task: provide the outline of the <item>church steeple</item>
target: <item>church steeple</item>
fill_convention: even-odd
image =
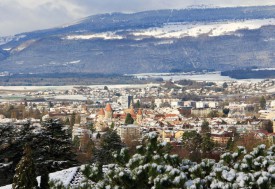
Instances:
[[[112,119],[113,115],[113,110],[110,104],[108,103],[105,108],[105,118],[108,119]]]

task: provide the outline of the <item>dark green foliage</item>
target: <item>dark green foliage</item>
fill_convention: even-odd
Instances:
[[[41,172],[40,170],[41,174],[41,178],[40,189],[48,189],[50,188],[49,183],[49,174],[48,170],[46,166],[42,167],[41,168]]]
[[[114,125],[115,126],[114,122],[112,122],[110,128],[113,129],[114,129]]]
[[[14,176],[12,188],[15,189],[36,189],[38,185],[36,178],[36,171],[34,161],[32,157],[32,154],[30,146],[26,146],[24,150],[24,155],[18,164],[16,168],[16,172]]]
[[[76,116],[74,112],[71,116],[70,123],[70,124],[71,129],[74,125],[76,121]]]
[[[37,158],[36,162],[38,167],[43,167],[47,168],[49,172],[55,171],[69,167],[75,164],[75,157],[72,151],[72,147],[73,147],[72,143],[71,138],[63,129],[63,125],[57,120],[49,120],[43,123],[43,132],[39,133],[33,140],[33,147],[38,146],[34,152],[35,157]]]
[[[154,100],[152,100],[151,103],[150,107],[153,111],[154,110],[156,106]]]
[[[273,122],[270,120],[263,120],[262,123],[262,128],[270,133],[274,132],[273,131]]]
[[[122,149],[124,146],[119,136],[116,132],[116,131],[109,129],[106,133],[101,136],[100,141],[99,147],[96,148],[94,152],[93,161],[100,164],[106,164],[114,162],[114,159],[112,155],[113,153],[118,151]]]
[[[211,139],[211,130],[209,126],[209,122],[208,122],[205,120],[204,120],[201,127],[201,131],[202,141],[201,145],[202,155],[205,157],[209,154],[214,147],[215,146],[212,140]]]
[[[75,136],[73,140],[73,145],[78,148],[80,144],[80,140],[78,136]]]
[[[225,81],[223,84],[223,87],[224,89],[228,87],[228,85]]]
[[[135,108],[140,108],[141,106],[139,99],[135,105]]]
[[[202,125],[201,135],[195,131],[193,131],[185,132],[182,137],[182,143],[184,148],[189,152],[189,156],[190,160],[198,162],[200,161],[200,157],[206,157],[211,154],[211,151],[214,147],[215,146],[213,141],[211,140],[211,136],[210,131],[209,124],[205,119]]]
[[[224,108],[223,111],[224,114],[227,115],[229,115],[227,114],[231,111],[227,108]]]
[[[184,132],[184,134],[182,136],[182,143],[183,147],[187,149],[189,151],[199,151],[201,147],[202,139],[201,135],[199,134],[195,131],[187,131],[189,132]]]
[[[274,70],[262,70],[254,71],[250,69],[242,69],[238,70],[234,70],[226,71],[221,72],[221,75],[224,76],[228,76],[232,78],[239,79],[261,79],[274,78],[275,72]]]
[[[33,157],[36,165],[37,171],[37,175],[42,175],[47,171],[52,172],[73,166],[75,164],[74,157],[74,153],[72,153],[72,145],[71,138],[63,129],[63,125],[57,120],[50,120],[42,124],[41,130],[34,132],[34,128],[27,124],[19,127],[14,127],[10,125],[6,126],[1,126],[0,129],[1,136],[0,139],[0,163],[6,162],[10,164],[8,168],[0,168],[0,174],[3,173],[4,174],[3,178],[1,174],[0,185],[11,183],[15,168],[17,164],[23,156],[23,147],[27,144],[31,145]]]
[[[132,117],[130,113],[127,113],[126,117],[125,122],[126,125],[131,124],[135,123],[134,122],[134,119]]]
[[[190,160],[192,161],[199,162],[201,159],[201,153],[200,153],[202,142],[202,138],[200,134],[195,131],[189,131],[184,133],[182,137],[182,142],[183,148],[184,148],[188,151],[189,157]]]
[[[219,117],[219,112],[216,110],[212,110],[208,115],[208,117],[212,118],[217,117]]]
[[[209,133],[206,133],[202,134],[202,141],[201,148],[204,156],[205,156],[211,152],[211,151],[214,147],[215,146],[213,141],[211,139],[211,134]]]
[[[204,120],[201,127],[201,132],[202,134],[207,133],[211,132],[210,131],[209,122],[205,120]]]
[[[0,130],[0,163],[7,163],[10,165],[8,166],[0,167],[0,185],[5,185],[11,183],[12,183],[13,175],[14,175],[16,166],[19,162],[23,155],[23,150],[25,146],[25,144],[29,143],[32,139],[33,137],[33,132],[32,134],[33,128],[28,124],[24,124],[26,125],[21,126],[19,130],[15,127],[11,125],[1,125]]]
[[[98,132],[96,136],[96,139],[100,139],[101,138],[101,134]]]
[[[266,101],[264,96],[263,95],[260,99],[260,105],[261,109],[265,109],[266,107]]]
[[[176,82],[180,85],[186,86],[190,86],[195,84],[198,82],[195,81],[184,79],[182,80],[180,80]]]

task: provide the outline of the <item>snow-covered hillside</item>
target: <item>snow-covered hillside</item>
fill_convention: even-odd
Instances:
[[[169,38],[178,38],[190,36],[191,37],[196,37],[205,34],[209,36],[219,36],[229,34],[238,30],[247,29],[257,29],[263,26],[270,25],[275,25],[275,19],[255,19],[253,20],[247,20],[225,21],[220,22],[188,23],[172,23],[166,24],[160,28],[151,28],[144,30],[133,32],[133,35],[143,37]]]
[[[275,32],[275,6],[262,6],[260,7],[196,8],[177,10],[156,10],[134,13],[116,13],[93,15],[76,22],[59,27],[49,29],[23,33],[10,37],[0,37],[0,72],[8,72],[12,74],[26,74],[33,73],[38,74],[59,73],[128,74],[154,72],[165,72],[178,71],[187,72],[208,69],[218,71],[237,69],[254,66],[261,67],[274,67]]]
[[[261,19],[243,20],[212,22],[196,22],[192,23],[184,22],[166,23],[161,27],[152,27],[147,29],[143,29],[129,30],[120,35],[121,31],[109,32],[105,32],[92,34],[78,35],[69,35],[62,39],[75,40],[85,40],[96,39],[96,38],[105,40],[124,39],[128,36],[135,36],[137,40],[139,40],[152,37],[157,38],[174,38],[193,37],[197,37],[200,35],[214,36],[218,36],[230,34],[238,30],[247,29],[251,30],[260,28],[263,26],[271,25],[275,25],[275,19]]]

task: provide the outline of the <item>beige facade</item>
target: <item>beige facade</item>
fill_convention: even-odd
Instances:
[[[133,140],[137,140],[141,138],[140,130],[139,126],[135,125],[125,125],[127,126],[122,126],[118,127],[117,132],[119,136],[120,136],[122,141],[123,141],[127,138],[132,138]]]

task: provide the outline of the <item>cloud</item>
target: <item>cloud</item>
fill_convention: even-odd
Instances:
[[[11,35],[22,32],[48,28],[63,25],[93,14],[112,12],[134,12],[158,9],[179,9],[199,5],[216,6],[220,7],[229,6],[244,6],[267,5],[275,5],[275,0],[201,0],[0,0],[0,36]]]
[[[35,0],[0,0],[0,36],[9,35],[21,32],[47,28],[52,27],[58,26],[62,24],[67,23],[80,18],[87,16],[83,7],[69,1],[59,0],[43,0],[39,1]]]

